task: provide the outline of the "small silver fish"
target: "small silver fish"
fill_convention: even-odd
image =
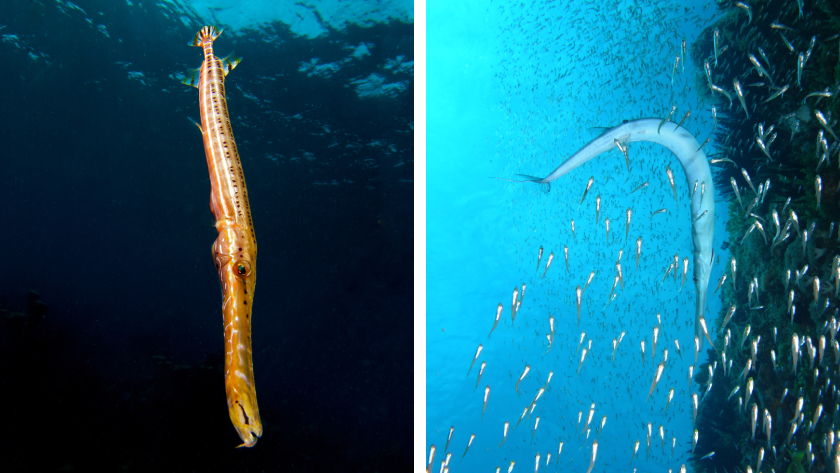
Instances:
[[[518,395],[519,391],[519,385],[524,378],[526,377],[530,370],[530,365],[526,365],[522,374],[519,378],[515,386],[515,390]]]
[[[714,292],[714,294],[721,288],[727,277],[725,273],[724,273],[719,280],[716,288]]]
[[[669,166],[666,165],[666,173],[675,198],[675,207],[677,203],[678,204],[673,173]]]
[[[587,194],[592,186],[594,182],[594,176],[591,176],[589,179],[579,205],[580,206],[584,200]]]
[[[639,236],[636,241],[636,267],[638,270],[640,256],[641,254],[641,248],[642,240],[641,236]]]
[[[781,31],[779,31],[779,35],[780,35],[784,43],[787,48],[791,53],[795,53],[796,51],[795,47],[792,44],[784,35]]]
[[[697,429],[694,429],[694,430],[692,438],[692,450],[691,452],[693,456],[697,444],[699,439],[699,434]]]
[[[800,52],[797,57],[797,85],[801,90],[801,81],[802,71],[805,65],[805,57],[804,53]]]
[[[816,206],[818,211],[820,210],[821,202],[822,183],[821,176],[817,175],[815,179]]]
[[[471,436],[467,446],[463,455],[462,456],[462,460],[467,453],[475,437],[475,436],[474,432]]]
[[[714,130],[700,146],[696,151],[700,151],[705,145],[709,143],[712,138],[714,134]]]
[[[596,273],[597,272],[593,270],[590,274],[586,283],[582,291],[584,293],[593,279]]]
[[[712,84],[710,87],[713,91],[717,92],[727,97],[730,107],[732,102],[732,98],[730,94],[720,87],[716,85]]]
[[[599,193],[596,197],[596,220],[595,218],[596,223],[596,225],[599,219],[601,203],[601,197]]]
[[[661,130],[661,127],[667,122],[670,120],[677,108],[677,106],[673,105],[671,110],[666,118],[662,120],[658,127],[658,134]]]
[[[588,468],[586,472],[587,473],[591,473],[592,470],[594,466],[597,454],[598,446],[598,441],[594,439],[592,446],[591,460]]]
[[[668,268],[667,269],[665,276],[664,276],[661,284],[664,284],[665,281],[669,275],[670,275],[671,271],[675,269],[673,263],[670,263]]]
[[[804,104],[804,102],[807,98],[814,97],[829,98],[833,96],[833,93],[829,90],[831,89],[827,87],[822,91],[814,92],[807,95],[805,97],[802,101]]]
[[[772,94],[765,100],[761,103],[763,104],[768,102],[782,95],[788,90],[789,90],[789,85],[785,85]]]
[[[655,389],[657,384],[660,379],[665,367],[665,362],[663,361],[658,365],[654,379],[650,390],[645,402],[647,402]]]
[[[735,5],[736,7],[741,9],[745,11],[748,15],[748,24],[750,24],[752,20],[752,11],[750,6],[743,2],[736,2]]]
[[[549,255],[545,269],[543,274],[541,278],[542,279],[544,278],[550,266],[554,256],[552,251]]]
[[[685,122],[691,115],[691,110],[688,110],[684,116],[677,125],[674,130],[675,130],[682,126]]]
[[[626,219],[625,236],[625,240],[629,240],[629,231],[631,220],[632,215],[632,211],[629,207],[626,212]]]
[[[834,139],[836,141],[838,141],[838,137],[833,131],[828,124],[826,118],[820,110],[815,110],[814,114],[818,121],[825,129]]]
[[[566,274],[570,273],[569,272],[568,264],[569,262],[569,255],[568,248],[565,244],[564,247],[565,264]]]
[[[512,318],[512,322],[516,321],[515,320],[516,310],[517,300],[519,292],[519,291],[518,287],[514,287],[512,299],[511,312]]]
[[[733,81],[733,85],[737,96],[748,119],[749,119],[749,113],[746,106],[744,94],[739,82],[736,77]]]
[[[732,276],[733,288],[733,289],[737,291],[736,282],[737,262],[735,257],[731,257],[730,262],[730,267]]]
[[[581,359],[580,357],[579,365],[577,369],[576,376],[579,374],[581,368],[586,356],[588,350],[587,348],[583,348],[581,352]]]
[[[634,460],[637,453],[640,445],[640,441],[637,439],[636,441],[635,439],[633,451],[630,462],[630,465],[632,465],[633,460]]]
[[[504,424],[503,440],[502,441],[497,447],[497,449],[502,446],[503,443],[504,445],[509,428],[509,422],[506,421]],[[513,460],[511,463],[511,471],[513,467]]]
[[[707,325],[704,317],[700,315],[699,320],[700,324],[703,332],[706,338],[714,349],[717,350],[710,338]]]
[[[741,168],[741,172],[750,187],[755,194],[759,194],[754,186],[747,171],[743,168]]]
[[[488,339],[492,333],[495,329],[498,324],[502,310],[503,306],[502,303],[499,303],[497,309],[495,320],[490,332],[488,335]]]
[[[770,24],[772,29],[787,30],[794,32],[798,31],[797,30],[793,28],[784,25],[778,22],[774,22]]]
[[[679,55],[675,57],[675,60],[674,65],[672,71],[671,85],[673,85],[675,74],[680,62],[680,57]]]
[[[483,348],[483,344],[479,344],[477,348],[477,350],[467,375],[468,376],[471,371],[471,370],[479,356]]]
[[[756,137],[756,142],[758,146],[767,157],[772,161],[774,161],[773,160],[769,153],[767,145],[764,142],[761,137]],[[761,190],[761,185],[760,188]]]
[[[609,218],[607,218],[605,219],[606,239],[606,243],[609,244],[609,240],[610,240],[609,236],[610,230],[610,222]]]
[[[773,86],[774,82],[766,70],[752,53],[747,56],[760,76],[764,76],[768,78]]]
[[[653,327],[652,348],[651,356],[652,362],[655,362],[656,348],[657,343],[658,339],[659,330],[659,326],[658,325]]]
[[[477,389],[477,387],[483,374],[483,372],[486,366],[486,362],[483,361],[480,367],[476,385],[473,390]]]
[[[733,303],[730,308],[721,326],[717,332],[721,333],[728,323],[734,314],[737,308]]]
[[[711,67],[707,59],[705,62],[704,60],[704,69],[709,87],[711,88],[713,87],[712,80],[711,71]]]
[[[647,181],[645,182],[636,188],[630,193],[631,195],[637,191],[641,190],[641,189],[645,188],[650,184]]]
[[[738,186],[734,178],[735,177],[730,177],[730,182],[733,189],[737,198],[739,204],[742,210],[744,209]]]

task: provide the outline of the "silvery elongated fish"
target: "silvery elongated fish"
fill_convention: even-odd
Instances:
[[[739,100],[746,115],[747,119],[749,119],[749,113],[746,106],[744,94],[739,82],[736,77],[733,81],[733,85],[737,96]]]
[[[584,200],[587,194],[592,186],[594,182],[594,176],[591,176],[589,179],[579,205],[580,206]]]
[[[503,306],[502,303],[499,303],[497,309],[495,320],[490,332],[488,335],[488,339],[492,333],[495,329],[498,324],[502,310]]]

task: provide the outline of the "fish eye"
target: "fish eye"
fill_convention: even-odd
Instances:
[[[699,280],[695,277],[693,277],[693,280],[696,284],[698,281]]]
[[[240,260],[235,262],[234,268],[238,276],[242,277],[246,277],[250,275],[251,271],[251,266],[249,262],[245,260]]]

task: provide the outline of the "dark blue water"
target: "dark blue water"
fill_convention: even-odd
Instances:
[[[318,8],[289,7],[290,18],[276,19],[250,4],[256,24],[205,4],[200,10],[175,3],[94,1],[57,2],[7,1],[0,4],[0,51],[5,73],[0,76],[2,148],[0,152],[0,242],[5,249],[0,272],[0,369],[4,418],[0,432],[0,471],[277,471],[373,471],[407,467],[411,434],[397,419],[408,419],[412,410],[410,369],[413,268],[413,13],[397,4],[355,10],[347,21],[327,3]],[[201,25],[229,26],[214,45],[219,57],[234,51],[245,59],[227,78],[228,106],[246,177],[260,253],[253,322],[253,350],[258,399],[265,433],[254,449],[233,449],[240,442],[228,419],[222,375],[223,337],[219,283],[209,251],[216,234],[208,207],[210,186],[200,133],[189,119],[199,121],[197,90],[178,83],[185,72],[201,65],[201,50],[186,46]],[[39,322],[25,317],[29,290],[35,290],[49,309]]]

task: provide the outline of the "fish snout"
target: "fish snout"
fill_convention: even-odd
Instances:
[[[229,404],[229,414],[233,425],[243,443],[236,448],[246,447],[249,448],[254,446],[262,435],[263,431],[260,418],[259,413],[256,409],[256,404],[252,405],[243,399],[238,399]]]

